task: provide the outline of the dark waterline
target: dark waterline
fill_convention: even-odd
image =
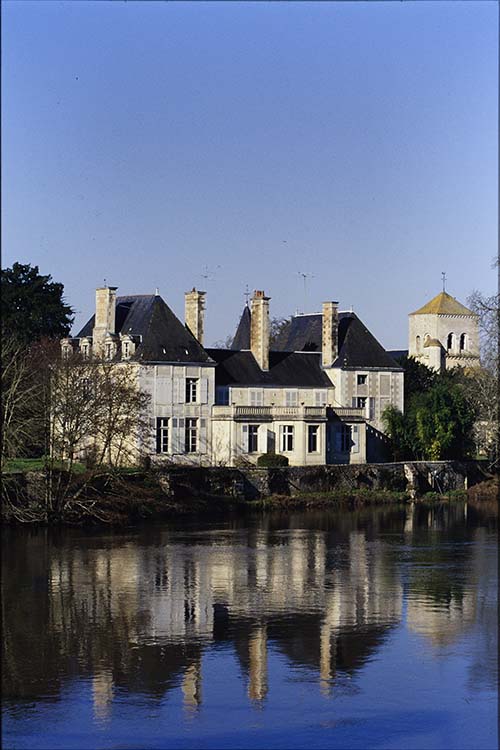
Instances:
[[[164,525],[117,533],[64,530],[59,533],[10,529],[3,530],[2,644],[3,748],[458,748],[497,748],[497,519],[463,503],[374,508],[349,512],[270,513],[221,521]]]

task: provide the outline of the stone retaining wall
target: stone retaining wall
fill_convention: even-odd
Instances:
[[[246,468],[220,467],[206,468],[173,466],[159,470],[159,481],[166,494],[173,496],[203,492],[207,494],[238,497],[242,499],[253,500],[274,494],[296,496],[306,493],[365,490],[407,492],[413,495],[420,495],[430,491],[441,493],[464,489],[482,478],[481,471],[471,462],[437,461],[433,462],[409,462],[355,465],[334,465],[310,467],[263,468],[250,467]]]

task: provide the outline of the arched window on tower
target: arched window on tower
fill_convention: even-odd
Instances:
[[[421,339],[419,335],[417,335],[416,338],[416,352],[419,353],[420,353],[421,349]]]
[[[455,337],[454,333],[449,333],[447,339],[447,350],[449,351],[454,349],[455,348],[454,343],[455,345]]]
[[[465,333],[462,333],[460,337],[460,342],[459,347],[461,352],[466,351],[467,347],[467,337]]]

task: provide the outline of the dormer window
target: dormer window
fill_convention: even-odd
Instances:
[[[117,351],[117,343],[112,339],[108,338],[105,343],[105,347],[104,350],[106,359],[109,360],[113,359],[116,355]]]
[[[67,359],[72,355],[73,351],[73,347],[69,339],[64,339],[61,343],[61,354],[63,358],[63,359]]]
[[[128,360],[134,355],[136,347],[135,343],[132,338],[131,334],[120,334],[121,342],[121,358],[124,360]]]
[[[91,344],[89,339],[85,338],[80,341],[80,348],[82,356],[85,360],[90,358],[91,348]]]

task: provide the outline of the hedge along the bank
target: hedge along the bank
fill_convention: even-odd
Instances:
[[[287,457],[283,455],[270,453],[265,453],[258,457],[257,462],[257,466],[265,468],[286,467],[289,465],[289,461]]]

